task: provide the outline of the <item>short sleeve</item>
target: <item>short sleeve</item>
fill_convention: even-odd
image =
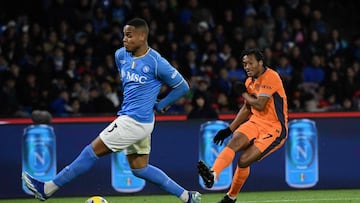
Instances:
[[[258,96],[265,96],[270,97],[276,92],[277,92],[280,87],[280,86],[282,83],[280,77],[276,74],[273,73],[273,74],[266,75],[268,76],[264,78],[260,85],[259,90]]]

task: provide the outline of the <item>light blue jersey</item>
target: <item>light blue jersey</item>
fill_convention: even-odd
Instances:
[[[118,68],[124,91],[123,95],[124,97],[121,110],[118,111],[118,115],[127,115],[133,118],[139,122],[146,123],[152,122],[154,118],[154,106],[161,87],[164,84],[174,88],[186,82],[182,76],[173,66],[156,51],[150,48],[147,53],[139,57],[133,57],[131,53],[126,51],[125,48],[120,48],[115,53],[115,61]]]

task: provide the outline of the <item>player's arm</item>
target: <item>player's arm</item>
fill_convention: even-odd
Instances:
[[[124,48],[119,48],[121,49],[116,50],[114,55],[115,63],[119,71],[120,71],[122,63],[121,61],[125,60],[124,59]]]
[[[240,109],[235,118],[230,124],[229,127],[232,132],[237,129],[240,125],[248,119],[250,114],[251,114],[251,110],[250,106],[245,103]]]
[[[245,103],[240,109],[235,118],[230,124],[228,127],[221,130],[217,132],[218,133],[214,136],[213,141],[215,144],[219,144],[221,145],[223,144],[225,139],[231,135],[233,131],[235,131],[242,123],[246,121],[251,113],[251,109],[250,106]]]
[[[182,80],[180,83],[173,87],[172,86],[172,90],[168,93],[168,95],[155,104],[155,110],[163,113],[164,112],[166,111],[168,107],[186,94],[189,90],[189,86],[185,80]]]
[[[259,111],[262,111],[265,107],[270,97],[268,95],[260,96],[256,97],[252,96],[246,92],[242,94],[243,98],[245,99],[246,103],[254,108]]]
[[[161,81],[167,85],[172,88],[171,90],[165,97],[155,104],[155,110],[160,112],[164,112],[171,105],[175,102],[182,97],[187,94],[190,89],[188,84],[181,74],[165,60],[166,59],[161,58],[158,63],[159,65],[157,69],[157,75]]]

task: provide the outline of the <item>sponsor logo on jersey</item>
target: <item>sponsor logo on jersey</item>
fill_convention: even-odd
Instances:
[[[272,87],[268,85],[261,85],[261,88],[268,89],[272,89]]]
[[[127,71],[122,70],[121,73],[122,80],[126,80],[141,83],[139,84],[144,84],[146,83],[147,77],[145,76],[140,75],[136,73],[134,73]]]
[[[178,73],[176,70],[172,73],[171,78],[174,79]]]

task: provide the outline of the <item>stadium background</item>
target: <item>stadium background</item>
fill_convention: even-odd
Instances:
[[[223,1],[179,0],[143,0],[139,1],[123,0],[31,0],[1,1],[0,12],[0,104],[0,117],[28,117],[31,111],[35,109],[49,110],[54,116],[83,116],[104,114],[113,115],[122,100],[122,90],[113,60],[114,51],[122,45],[122,27],[126,20],[136,16],[146,19],[151,29],[149,43],[174,65],[186,77],[191,87],[191,92],[172,107],[168,114],[187,114],[198,107],[194,100],[198,94],[205,98],[207,106],[213,108],[218,114],[235,113],[243,101],[236,89],[237,81],[243,81],[245,76],[238,55],[244,48],[258,47],[264,50],[267,65],[279,72],[283,79],[289,100],[289,107],[291,112],[346,111],[358,111],[360,103],[360,37],[359,26],[360,18],[357,12],[360,7],[358,1],[354,0],[341,2],[332,0],[325,4],[321,1],[301,0],[270,1],[266,0]],[[162,93],[166,93],[168,89],[164,86]],[[207,117],[200,114],[195,117]]]

